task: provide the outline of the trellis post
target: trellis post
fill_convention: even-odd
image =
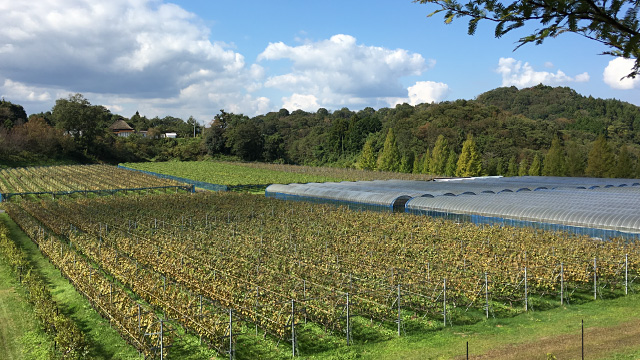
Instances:
[[[233,310],[229,308],[229,360],[233,360],[234,356],[233,345],[233,319],[232,314]]]
[[[594,300],[597,300],[597,266],[596,257],[594,257],[593,267],[594,271]]]
[[[487,272],[484,273],[485,283],[485,295],[486,317],[488,320],[489,316],[489,311],[488,292],[488,277]]]
[[[401,303],[400,305],[401,297],[401,288],[399,283],[397,286],[397,316],[398,316],[397,321],[398,325],[397,328],[397,333],[398,337],[401,336],[401,320],[402,322],[401,315]]]
[[[525,304],[525,311],[528,311],[528,296],[527,277],[527,268],[525,265],[524,270],[524,280],[525,300],[524,298]]]
[[[444,278],[443,283],[443,323],[446,328],[446,320],[447,322],[446,315],[447,311],[446,310],[446,278]]]
[[[348,292],[346,295],[346,334],[347,346],[350,346],[351,342],[350,325],[351,327],[350,320],[350,296]]]
[[[560,267],[560,277],[561,281],[560,292],[560,297],[561,305],[563,305],[564,297],[564,279],[563,262],[561,262]]]
[[[625,254],[625,295],[629,294],[628,293],[628,254]]]
[[[292,339],[291,337],[292,347],[292,356],[295,357],[296,355],[296,346],[295,325],[295,301],[293,298],[291,301],[291,333]]]

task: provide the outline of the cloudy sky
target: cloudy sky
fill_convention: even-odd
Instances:
[[[335,0],[313,1],[287,0],[202,1],[198,0],[44,0],[18,1],[0,0],[0,95],[9,101],[23,105],[28,114],[51,110],[57,99],[80,92],[93,104],[104,105],[113,112],[129,117],[137,111],[149,117],[170,115],[186,119],[193,115],[200,123],[207,123],[221,110],[253,116],[282,108],[315,111],[319,108],[358,110],[368,106],[379,108],[406,102],[411,104],[473,98],[483,92],[502,86],[530,87],[541,83],[553,86],[569,86],[584,95],[619,99],[640,105],[640,78],[620,80],[631,67],[630,61],[599,54],[608,49],[597,43],[569,33],[538,46],[527,45],[514,52],[517,38],[526,34],[526,30],[495,40],[491,23],[481,23],[475,36],[466,35],[466,21],[445,25],[441,17],[426,18],[435,8],[405,0]]]

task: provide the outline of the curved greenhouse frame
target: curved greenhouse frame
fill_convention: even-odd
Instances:
[[[640,180],[634,179],[571,178],[555,177],[526,177],[494,177],[447,179],[432,181],[377,180],[372,181],[315,183],[282,185],[276,184],[269,186],[266,191],[266,196],[282,199],[342,205],[359,210],[403,211],[411,213],[442,217],[458,221],[469,221],[479,224],[500,224],[516,226],[529,226],[546,229],[570,231],[602,238],[617,236],[639,238],[640,234]]]

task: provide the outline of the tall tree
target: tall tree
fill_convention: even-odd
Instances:
[[[257,126],[253,122],[245,121],[230,127],[226,134],[227,141],[226,146],[231,149],[233,154],[246,161],[252,161],[259,160],[263,151],[263,139]]]
[[[361,169],[368,170],[375,170],[377,157],[374,150],[373,142],[373,138],[369,138],[365,143],[362,150],[357,163],[357,167]]]
[[[519,176],[524,176],[528,175],[528,171],[529,167],[528,161],[526,157],[525,157],[520,161],[517,174]]]
[[[400,167],[400,152],[399,152],[393,128],[389,128],[383,148],[378,159],[377,169],[383,171],[398,171]]]
[[[575,177],[584,175],[585,167],[585,157],[583,153],[579,148],[575,141],[571,141],[567,143],[566,148],[567,157],[566,160],[566,172],[568,176]]]
[[[448,142],[444,136],[440,134],[437,139],[433,149],[431,153],[431,158],[429,166],[430,168],[430,173],[437,175],[443,175],[445,172],[446,165],[448,158],[449,149]]]
[[[11,103],[3,98],[0,101],[0,125],[8,129],[12,128],[13,126],[27,121],[27,117],[26,113],[24,109],[21,105]]]
[[[613,173],[614,177],[619,178],[630,178],[634,176],[634,169],[633,162],[629,153],[627,146],[623,145],[620,150],[616,159],[616,165]]]
[[[604,135],[600,135],[592,144],[588,156],[587,162],[586,175],[592,177],[607,177],[611,176],[612,171],[615,159]]]
[[[512,156],[509,161],[507,168],[507,171],[506,176],[512,177],[518,175],[518,167],[517,163],[516,158],[515,156]]]
[[[429,149],[428,148],[426,152],[423,156],[422,160],[423,160],[422,164],[421,173],[424,174],[430,174],[430,169],[431,153]]]
[[[456,168],[457,170],[457,165],[458,157],[454,150],[450,150],[445,169],[444,175],[451,177],[455,176]]]
[[[540,156],[536,154],[529,169],[528,175],[533,176],[539,176],[541,175],[542,163]]]
[[[420,174],[422,170],[422,158],[419,156],[415,156],[414,159],[413,165],[413,169],[412,173],[416,174]]]
[[[456,176],[461,177],[467,177],[480,176],[482,173],[482,164],[480,156],[478,152],[477,147],[472,135],[469,134],[463,144],[461,153],[457,163]]]
[[[496,23],[495,36],[499,37],[521,27],[530,22],[536,23],[539,27],[533,33],[520,38],[518,47],[529,43],[540,44],[548,38],[554,38],[564,33],[571,32],[601,43],[610,48],[605,54],[635,59],[634,67],[630,76],[636,76],[640,67],[640,21],[638,21],[638,13],[640,9],[640,2],[633,0],[557,0],[541,1],[517,0],[505,3],[495,0],[470,0],[462,2],[455,0],[415,0],[416,2],[434,4],[441,7],[428,16],[444,12],[445,23],[450,24],[454,18],[469,17],[468,34],[474,35],[479,21],[486,20]]]
[[[88,100],[81,94],[77,93],[70,96],[66,99],[58,99],[52,110],[52,118],[56,126],[63,129],[73,136],[76,141],[86,150],[91,150],[92,146],[99,135],[106,132],[111,118],[109,110],[102,106],[92,106]]]
[[[551,146],[544,160],[544,164],[542,172],[542,175],[547,176],[565,176],[566,174],[565,154],[559,138],[555,137],[552,142]]]
[[[402,157],[401,161],[400,170],[398,171],[405,173],[411,173],[413,168],[414,157],[415,157],[414,153],[410,151],[411,152],[405,153]]]
[[[209,155],[213,155],[227,153],[228,149],[226,143],[226,132],[233,114],[225,112],[222,108],[219,114],[215,115],[211,123],[210,127],[206,129],[204,136],[205,147]]]

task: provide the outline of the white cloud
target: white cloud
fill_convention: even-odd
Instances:
[[[544,71],[535,71],[533,67],[527,62],[523,63],[512,58],[499,58],[499,67],[495,70],[502,75],[502,86],[515,86],[519,88],[534,86],[539,84],[552,85],[561,85],[574,82],[587,82],[590,78],[589,74],[585,72],[574,77],[570,77],[560,70],[555,73]]]
[[[163,113],[146,113],[151,116],[160,115],[189,116],[189,112],[207,108],[209,112],[232,107],[245,110],[243,105],[248,101],[247,112],[263,106],[264,99],[247,97],[247,93],[261,89],[265,69],[258,65],[246,66],[244,56],[232,50],[232,45],[210,39],[210,31],[197,16],[176,5],[156,0],[71,0],[63,1],[35,0],[30,2],[14,1],[0,6],[0,22],[3,26],[3,35],[0,39],[0,79],[12,79],[1,88],[7,97],[41,102],[41,108],[53,106],[52,96],[61,92],[63,98],[70,93],[81,92],[93,103],[110,104],[110,109],[134,112],[145,107],[152,109],[161,104]],[[205,96],[184,97],[192,87],[197,88]],[[219,98],[208,94],[225,94]]]
[[[330,107],[338,107],[348,104],[373,102],[390,97],[403,95],[405,90],[400,82],[400,78],[410,76],[418,76],[434,65],[434,61],[426,61],[421,55],[402,49],[393,50],[380,47],[358,44],[356,38],[349,35],[339,34],[325,40],[310,42],[297,46],[289,46],[282,42],[270,43],[258,57],[258,61],[265,61],[286,59],[292,61],[291,72],[269,77],[264,86],[300,94],[313,95],[321,106]]]
[[[32,102],[39,102],[50,101],[52,98],[49,90],[26,85],[9,79],[5,79],[3,86],[0,87],[0,91],[2,94],[2,98],[7,98],[7,100],[15,102],[23,101]]]
[[[317,110],[321,107],[317,102],[317,98],[313,95],[294,94],[289,97],[285,97],[282,99],[284,108],[290,111],[294,111],[299,109],[304,111],[313,112]]]
[[[627,90],[636,88],[640,88],[640,76],[636,76],[635,78],[630,78],[626,77],[632,70],[634,63],[633,59],[617,58],[610,61],[603,73],[603,79],[606,84],[615,89]]]
[[[408,97],[393,98],[387,98],[386,100],[389,106],[395,106],[399,104],[406,103],[414,106],[423,103],[436,103],[441,101],[446,98],[450,90],[448,85],[440,82],[426,81],[418,81],[415,85],[408,87],[407,91],[408,93]]]
[[[411,105],[416,105],[422,103],[429,103],[438,102],[445,98],[449,91],[448,85],[440,82],[424,81],[419,81],[415,85],[408,88],[409,97]]]

